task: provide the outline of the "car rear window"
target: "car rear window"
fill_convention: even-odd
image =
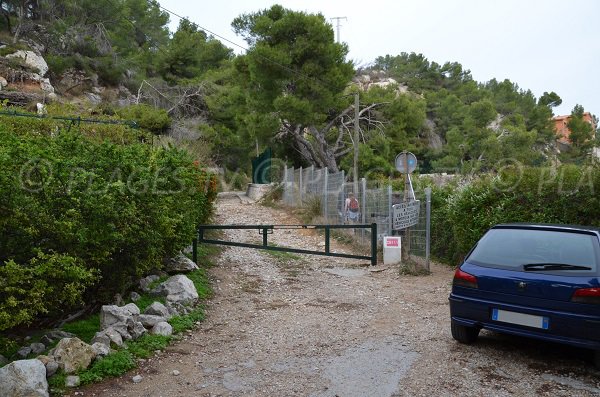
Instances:
[[[596,235],[581,233],[543,230],[499,228],[489,230],[480,240],[468,258],[468,262],[482,266],[523,271],[526,264],[562,264],[591,267],[591,270],[536,270],[541,273],[568,275],[598,274],[599,243]]]

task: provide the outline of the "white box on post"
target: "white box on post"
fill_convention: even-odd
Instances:
[[[400,236],[385,236],[383,239],[383,260],[385,265],[399,264],[401,261],[401,240]]]

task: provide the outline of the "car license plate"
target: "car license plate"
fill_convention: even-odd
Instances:
[[[492,314],[492,320],[502,322],[521,325],[531,327],[542,329],[549,329],[549,317],[538,316],[515,312],[502,310],[498,309],[493,309]]]

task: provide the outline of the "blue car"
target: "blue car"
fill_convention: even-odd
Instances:
[[[562,343],[593,350],[595,366],[600,367],[600,229],[588,227],[576,226],[533,224],[502,224],[491,228],[478,242],[455,272],[450,297],[451,331],[453,338],[462,343],[469,344],[475,342],[482,328],[498,332]]]

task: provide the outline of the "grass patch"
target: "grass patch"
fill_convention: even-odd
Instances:
[[[205,269],[201,268],[191,272],[185,275],[193,282],[198,294],[200,299],[207,299],[212,295],[212,291]]]
[[[78,373],[82,384],[87,384],[100,381],[105,378],[119,376],[136,367],[134,356],[129,350],[120,350],[108,355],[102,359],[95,362],[87,369]]]
[[[97,313],[80,320],[74,321],[70,323],[63,325],[62,330],[75,334],[78,338],[87,343],[89,343],[95,335],[100,329],[100,317],[99,313]]]
[[[271,190],[260,200],[260,204],[266,207],[273,208],[280,208],[279,202],[282,200],[284,191],[283,184],[279,184]]]
[[[49,391],[51,396],[61,396],[65,394],[66,388],[65,384],[67,375],[61,369],[57,373],[47,380],[48,381]]]
[[[127,342],[128,351],[136,357],[143,358],[147,358],[151,356],[157,350],[162,350],[167,347],[172,339],[173,338],[169,336],[157,335],[146,334],[134,341]]]
[[[289,252],[281,251],[277,251],[265,250],[266,253],[271,256],[279,260],[286,261],[292,261],[301,260],[302,258],[298,255]]]
[[[409,259],[403,261],[400,266],[399,272],[401,275],[420,276],[430,275],[432,273],[424,267],[413,260]]]
[[[194,327],[196,322],[201,321],[205,318],[204,307],[195,307],[190,313],[186,315],[176,316],[172,317],[169,321],[173,329],[173,333],[180,333],[186,330],[190,329]]]
[[[165,297],[161,296],[152,296],[148,294],[144,294],[135,302],[134,302],[138,307],[142,313],[143,313],[148,306],[155,302],[159,302],[165,305],[166,301]]]

